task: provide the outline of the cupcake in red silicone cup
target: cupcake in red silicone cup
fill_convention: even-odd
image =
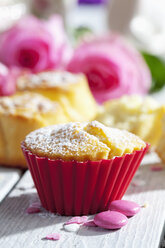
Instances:
[[[138,137],[133,134],[123,130],[107,127],[96,121],[86,123],[68,123],[45,127],[34,131],[27,135],[22,144],[22,149],[36,187],[43,207],[49,211],[68,216],[93,214],[107,210],[111,201],[122,198],[131,180],[139,166],[142,159],[148,149],[149,145],[144,142]]]

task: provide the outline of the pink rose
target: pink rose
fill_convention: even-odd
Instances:
[[[17,70],[13,68],[14,69],[9,69],[4,65],[1,63],[0,64],[0,96],[5,96],[13,94],[15,92],[16,84],[16,80],[18,73],[18,71]]]
[[[148,68],[141,55],[133,48],[124,41],[120,36],[115,34],[112,34],[106,37],[94,39],[90,41],[85,42],[78,47],[75,52],[72,58],[67,67],[67,69],[71,72],[77,73],[82,72],[86,74],[92,92],[98,103],[102,103],[108,99],[117,98],[125,94],[131,94],[135,93],[143,94],[147,93],[151,85],[151,77],[150,72]]]
[[[56,68],[67,62],[71,55],[71,50],[68,44],[65,32],[64,31],[62,20],[60,16],[54,15],[56,16],[51,17],[48,21],[40,20],[32,16],[25,17],[25,18],[18,21],[18,23],[8,30],[0,35],[0,61],[9,66],[16,66],[24,68],[28,68],[34,72],[43,71],[41,70]]]

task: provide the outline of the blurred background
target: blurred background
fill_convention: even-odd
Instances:
[[[67,30],[75,29],[83,26],[91,29],[94,33],[101,34],[105,33],[109,30],[115,30],[127,36],[141,48],[148,50],[154,54],[165,55],[165,1],[163,0],[111,0],[0,0],[0,30],[3,31],[8,28],[21,17],[30,13],[42,18],[46,18],[55,13],[61,14],[64,18]]]
[[[128,38],[141,52],[145,52],[144,57],[151,71],[155,85],[152,87],[151,92],[155,92],[163,88],[165,81],[165,65],[164,61],[165,51],[165,1],[163,0],[104,0],[0,0],[0,33],[8,29],[22,17],[31,14],[35,15],[40,18],[47,18],[56,12],[61,15],[64,21],[65,27],[71,41],[74,44],[84,32],[102,35],[110,31],[114,31],[119,33]]]
[[[149,48],[154,50],[154,52],[160,52],[161,48],[164,52],[163,43],[165,35],[165,2],[162,0],[133,0],[135,1],[127,0],[54,0],[1,0],[0,5],[1,31],[7,28],[24,15],[30,12],[40,17],[44,18],[56,13],[62,14],[64,19],[67,21],[67,28],[76,28],[82,25],[87,25],[96,32],[102,33],[108,30],[108,29],[120,31],[124,34],[130,35],[136,39],[141,43],[145,45],[151,41]],[[155,40],[151,40],[152,37]]]

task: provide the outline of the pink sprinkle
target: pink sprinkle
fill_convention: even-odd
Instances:
[[[60,238],[60,234],[56,233],[52,233],[54,234],[50,234],[45,237],[45,239],[50,240],[59,240]]]
[[[94,222],[93,220],[90,220],[88,221],[83,224],[85,226],[92,227],[96,227],[97,226]]]
[[[81,216],[83,217],[76,216],[78,217],[74,217],[69,220],[66,222],[65,221],[65,225],[76,223],[77,224],[83,224],[87,221],[88,217],[86,216]]]
[[[41,203],[39,202],[35,202],[31,204],[30,205],[26,210],[26,213],[30,214],[37,213],[41,212]]]
[[[115,200],[111,202],[109,206],[109,210],[119,212],[123,214],[128,217],[133,216],[139,212],[140,211],[140,207],[139,204],[136,203],[132,201],[124,200]]]
[[[26,213],[30,214],[37,213],[41,212],[41,209],[36,207],[30,207],[26,209]]]
[[[110,210],[106,211],[96,214],[94,218],[94,221],[97,226],[107,229],[119,229],[126,225],[128,222],[128,218],[123,214],[119,212],[115,211],[108,211]]]
[[[163,167],[161,166],[153,166],[149,169],[151,169],[151,171],[162,171],[163,169]]]
[[[135,187],[144,186],[146,184],[144,180],[136,180],[134,179],[132,183],[130,184]]]
[[[41,208],[41,203],[39,202],[33,202],[33,203],[29,205],[32,207],[36,207]]]
[[[136,183],[132,182],[131,185],[135,187],[136,187],[140,186]]]

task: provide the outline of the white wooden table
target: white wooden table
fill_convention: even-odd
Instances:
[[[44,210],[43,212],[35,214],[28,214],[25,212],[31,202],[35,202],[38,197],[31,178],[29,171],[25,172],[23,176],[16,170],[17,176],[18,174],[17,181],[21,176],[21,179],[18,183],[1,203],[0,206],[0,248],[8,248],[12,247],[17,248],[45,248],[49,247],[66,248],[139,248],[152,248],[165,247],[164,235],[165,207],[165,168],[161,171],[152,171],[151,167],[155,165],[162,165],[155,153],[146,155],[142,165],[136,174],[133,181],[129,187],[124,198],[132,200],[142,205],[146,204],[146,208],[142,208],[140,212],[134,217],[129,219],[128,225],[119,230],[115,231],[106,230],[96,227],[81,227],[77,232],[66,232],[63,228],[63,224],[69,218],[67,217],[57,216]],[[43,240],[46,235],[52,233],[61,233],[61,238],[59,241]]]

